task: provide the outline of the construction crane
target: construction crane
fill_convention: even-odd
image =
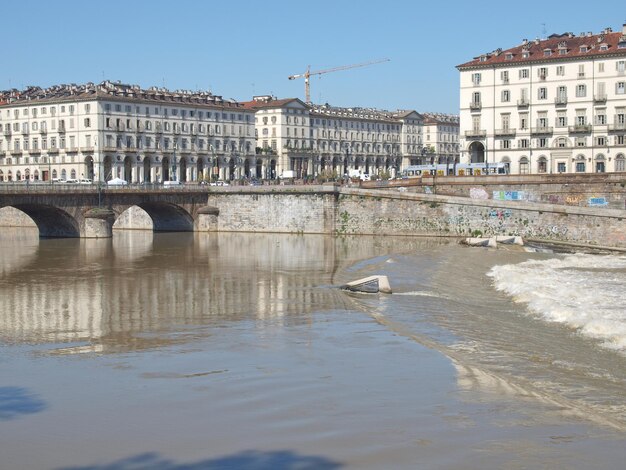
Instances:
[[[310,71],[310,64],[307,68],[306,72],[299,74],[292,75],[288,77],[289,80],[293,80],[299,78],[304,78],[305,82],[305,90],[306,102],[309,103],[311,102],[310,95],[310,76],[315,75],[319,75],[327,73],[349,69],[354,68],[366,66],[383,62],[391,61],[387,58],[382,59],[361,63],[349,65],[340,66],[328,69],[321,70],[315,71]]]

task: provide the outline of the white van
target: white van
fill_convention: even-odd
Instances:
[[[80,179],[79,182],[79,184],[89,184],[89,185],[93,183],[94,182],[90,179]]]
[[[171,181],[164,181],[163,184],[166,187],[171,187],[183,185],[182,184],[180,181],[173,180],[169,180]]]

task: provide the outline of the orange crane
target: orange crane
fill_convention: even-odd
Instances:
[[[307,68],[306,72],[299,74],[292,75],[288,77],[289,80],[293,80],[299,78],[304,78],[305,82],[305,90],[306,102],[309,103],[311,102],[310,95],[310,76],[315,75],[319,75],[327,73],[349,69],[354,68],[366,66],[378,63],[390,61],[391,60],[387,58],[361,63],[349,65],[340,66],[328,69],[321,70],[315,71],[310,71],[310,64]]]

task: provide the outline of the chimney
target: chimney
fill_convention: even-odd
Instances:
[[[626,36],[626,23],[623,24],[622,35]]]

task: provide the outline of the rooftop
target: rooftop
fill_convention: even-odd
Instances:
[[[532,41],[524,39],[521,44],[507,50],[497,49],[495,51],[483,54],[466,63],[456,66],[459,70],[471,68],[478,68],[530,62],[548,62],[602,56],[609,56],[613,55],[626,56],[626,24],[621,32],[612,32],[612,28],[607,28],[600,33],[594,34],[590,32],[581,34],[577,36],[572,33],[552,34],[546,39],[536,39]]]
[[[124,84],[120,82],[104,81],[99,84],[90,83],[82,84],[65,84],[55,85],[48,88],[43,88],[36,86],[29,86],[22,90],[15,89],[0,91],[0,105],[30,104],[34,101],[48,102],[85,100],[86,99],[101,99],[136,100],[145,102],[174,103],[197,105],[208,105],[222,107],[242,107],[242,104],[232,99],[226,100],[207,91],[201,91],[179,90],[171,91],[163,87],[152,87],[144,89],[137,85]]]

